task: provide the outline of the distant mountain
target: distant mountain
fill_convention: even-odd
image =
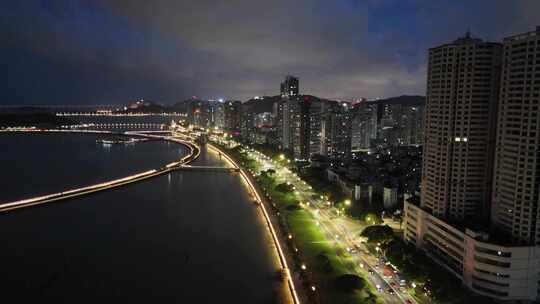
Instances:
[[[7,114],[0,114],[0,127],[8,127],[35,126],[39,128],[53,128],[58,127],[61,125],[69,125],[78,123],[74,120],[69,118],[57,116],[53,114],[49,113],[11,113]]]
[[[186,101],[179,101],[181,102],[177,102],[167,108],[171,112],[186,113],[187,111],[188,106],[188,102]]]
[[[403,96],[392,97],[384,99],[380,99],[375,101],[369,101],[371,102],[385,104],[400,104],[409,106],[420,105],[424,105],[426,100],[426,96],[412,95],[401,95]]]
[[[116,111],[114,112],[121,113],[161,113],[166,112],[166,107],[162,105],[152,101],[148,100],[142,100],[142,99],[135,102],[132,102]]]
[[[252,113],[272,112],[274,103],[280,100],[281,100],[281,96],[277,95],[275,96],[265,96],[258,98],[253,98],[248,100],[242,104],[243,109],[244,108],[249,108]]]

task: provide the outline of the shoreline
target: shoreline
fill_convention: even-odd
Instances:
[[[244,168],[239,165],[235,159],[215,145],[207,143],[207,147],[221,153],[223,157],[235,167],[240,169],[240,174],[242,178],[255,198],[262,216],[270,233],[276,249],[282,272],[284,273],[292,303],[296,304],[300,304],[301,302],[308,303],[307,298],[303,293],[304,289],[301,293],[295,286],[303,286],[296,276],[291,272],[291,268],[287,265],[294,265],[294,262],[286,246],[286,242],[277,223],[277,219],[274,214],[267,211],[271,207],[267,199],[261,194],[263,193],[258,185],[250,174],[246,172]]]

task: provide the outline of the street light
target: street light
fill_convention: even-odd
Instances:
[[[350,206],[351,205],[351,201],[348,199],[344,201],[344,203],[346,206]]]

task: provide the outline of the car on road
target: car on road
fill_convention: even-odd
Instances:
[[[374,271],[370,269],[369,271],[368,269],[368,273],[371,275],[375,274],[374,273]]]
[[[393,295],[394,294],[394,290],[392,288],[388,288],[387,291],[390,295]]]

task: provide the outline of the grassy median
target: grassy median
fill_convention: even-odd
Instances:
[[[330,237],[325,232],[322,227],[317,225],[317,221],[312,213],[301,206],[294,192],[279,184],[273,174],[259,174],[261,168],[259,163],[253,159],[239,147],[230,149],[220,146],[238,161],[246,169],[258,175],[256,179],[271,203],[273,212],[279,217],[280,229],[287,241],[287,246],[295,261],[294,265],[290,265],[294,272],[300,274],[304,287],[313,302],[345,304],[352,303],[380,303],[372,286],[370,286],[365,277],[358,276],[355,265],[345,249],[338,244]]]

